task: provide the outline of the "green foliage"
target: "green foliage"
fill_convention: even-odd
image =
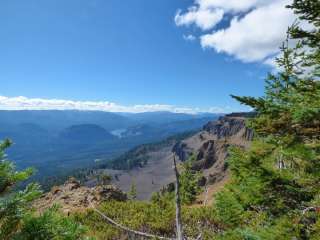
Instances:
[[[197,195],[201,192],[201,188],[199,186],[199,182],[201,177],[202,177],[201,173],[196,171],[192,170],[192,159],[189,160],[183,164],[183,170],[179,177],[180,185],[180,190],[181,202],[184,204],[192,204],[196,199]]]
[[[130,191],[128,193],[129,197],[131,200],[135,200],[137,197],[137,193],[136,184],[133,182],[131,185]]]
[[[170,200],[163,199],[159,202],[153,202],[131,201],[124,202],[110,201],[104,203],[100,206],[100,210],[113,220],[132,229],[150,233],[161,236],[174,237],[175,235],[175,204]],[[214,229],[218,226],[216,221],[214,220],[211,208],[197,208],[183,207],[182,212],[183,221],[186,225],[184,230],[187,236],[194,238],[196,238],[201,230],[205,240],[209,240],[213,239]],[[125,233],[107,223],[97,214],[93,211],[87,211],[89,212],[75,214],[74,219],[89,227],[90,231],[89,234],[99,239],[125,239]]]
[[[202,173],[192,169],[192,164],[195,159],[193,154],[188,160],[180,165],[181,166],[179,179],[180,187],[180,193],[181,203],[186,205],[190,205],[194,203],[197,197],[202,190],[202,189],[199,185],[200,180],[202,177]],[[173,182],[165,188],[160,191],[153,194],[151,200],[159,203],[164,200],[173,202],[175,197],[174,193],[175,187]]]
[[[124,225],[132,229],[139,230],[146,232],[163,235],[164,236],[172,234],[174,231],[174,216],[175,218],[174,206],[171,202],[161,207],[154,203],[135,201],[120,202],[114,201],[109,201],[100,205],[100,210],[115,221]],[[99,239],[121,239],[123,232],[106,223],[99,215],[92,211],[88,211],[87,213],[77,214],[75,215],[75,219],[90,228],[91,234]]]
[[[82,237],[85,232],[85,228],[70,219],[62,216],[58,211],[58,206],[53,206],[55,207],[50,208],[43,213],[39,216],[35,216],[34,214],[27,214],[24,218],[24,224],[20,231],[12,238],[15,240],[49,240],[53,239],[58,240],[71,240],[86,239]]]
[[[308,46],[311,51],[304,53],[304,66],[311,67],[315,68],[313,74],[319,77],[320,75],[319,60],[320,62],[320,16],[320,2],[316,0],[294,0],[291,6],[288,6],[299,16],[299,20],[308,22],[309,24],[314,26],[316,28],[306,29],[303,28],[297,24],[292,28],[290,32],[293,39],[297,39],[301,41],[304,45]]]
[[[10,187],[14,186],[17,182],[23,181],[29,178],[33,173],[33,169],[30,168],[19,172],[15,171],[15,167],[13,163],[7,160],[4,151],[12,144],[10,140],[7,139],[1,143],[0,144],[0,196],[7,192],[8,191]]]
[[[229,191],[228,189],[217,194],[216,199],[216,204],[215,204],[217,219],[228,226],[236,226],[240,224],[242,220],[241,218],[244,213],[244,211],[243,207],[235,197],[236,196]]]
[[[318,1],[295,0],[291,6],[299,16],[301,20],[306,20],[314,26],[314,30],[304,30],[297,22],[288,30],[288,38],[281,48],[282,56],[277,59],[280,71],[276,74],[270,74],[266,82],[265,96],[258,98],[232,96],[239,101],[253,108],[258,116],[249,120],[249,125],[255,132],[255,138],[250,149],[231,148],[229,162],[232,175],[231,181],[223,191],[216,196],[215,210],[218,218],[224,225],[225,230],[219,237],[224,239],[316,239],[319,235],[319,222],[320,216],[318,212],[303,213],[303,209],[312,206],[317,209],[319,205],[318,197],[320,193],[319,179],[320,175],[320,84],[317,72],[320,66],[319,49],[320,51],[319,24],[320,5]],[[293,38],[297,43],[293,49],[289,47]]]
[[[24,191],[19,191],[18,193],[14,193],[4,197],[0,198],[0,227],[1,225],[0,234],[0,239],[10,239],[11,235],[12,237],[18,229],[26,213],[30,210],[32,201],[37,198],[40,194],[39,186],[36,184],[29,184]]]
[[[29,184],[24,191],[15,192],[12,193],[12,188],[22,181],[26,180],[32,175],[33,171],[32,169],[28,169],[24,171],[16,171],[13,163],[6,159],[6,156],[4,152],[11,145],[11,141],[5,139],[0,145],[0,227],[0,239],[10,239],[17,230],[27,210],[30,208],[31,202],[39,196],[41,192],[39,186],[36,184]]]
[[[103,185],[107,185],[111,183],[112,177],[109,175],[105,173],[101,173],[103,174],[98,175],[98,182]]]

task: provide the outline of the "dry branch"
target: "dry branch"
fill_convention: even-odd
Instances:
[[[165,240],[174,240],[176,239],[164,237],[155,235],[148,233],[141,232],[139,231],[133,230],[118,223],[113,220],[107,216],[99,210],[97,209],[91,204],[91,206],[96,213],[97,213],[109,223],[114,226],[130,234],[134,234],[134,235],[143,237],[147,238]]]
[[[320,207],[309,207],[305,208],[302,212],[304,216],[307,212],[311,211],[320,212]]]

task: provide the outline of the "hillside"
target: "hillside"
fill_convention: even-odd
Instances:
[[[113,135],[107,131],[107,130],[100,126],[95,124],[82,124],[80,125],[73,125],[63,130],[59,135],[59,140],[65,142],[74,142],[83,143],[96,142],[110,140],[116,139],[116,136]]]

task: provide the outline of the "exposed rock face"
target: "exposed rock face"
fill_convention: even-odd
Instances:
[[[193,164],[192,168],[195,170],[207,169],[211,167],[217,160],[216,155],[215,157],[216,147],[217,147],[215,142],[212,140],[207,140],[198,151],[196,158],[196,162]]]
[[[228,138],[233,137],[237,137],[237,138],[249,141],[252,140],[253,134],[253,132],[245,126],[245,118],[241,117],[237,117],[229,116],[227,114],[227,116],[219,118],[219,120],[210,122],[203,127],[203,130],[211,134],[215,135],[216,139],[219,140]]]
[[[213,121],[208,123],[204,126],[202,131],[190,138],[176,144],[173,148],[173,152],[178,155],[181,161],[186,161],[193,155],[196,157],[192,167],[195,170],[203,171],[209,183],[215,183],[224,179],[227,175],[227,168],[225,163],[228,153],[228,148],[231,146],[247,147],[252,139],[253,137],[253,131],[249,129],[245,126],[245,116],[238,114],[232,114],[219,118],[219,121]]]
[[[178,156],[181,161],[186,161],[193,153],[193,151],[194,149],[188,146],[188,144],[184,142],[178,142],[178,143],[174,145],[173,150],[174,153]]]
[[[127,195],[117,188],[112,185],[108,185],[104,186],[99,186],[95,188],[94,189],[95,197],[96,197],[98,201],[115,200],[119,201],[123,201],[127,200]]]
[[[71,177],[64,185],[60,186],[56,186],[52,188],[50,192],[46,194],[34,203],[34,205],[40,212],[56,204],[60,205],[64,213],[67,213],[75,211],[81,211],[85,209],[90,207],[90,203],[95,205],[101,202],[110,200],[125,201],[127,198],[126,194],[117,188],[111,185],[99,186],[92,188],[81,186],[79,182]]]

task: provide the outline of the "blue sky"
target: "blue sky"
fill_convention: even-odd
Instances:
[[[249,8],[253,11],[267,7],[258,4],[263,1],[255,0],[250,6],[230,6],[240,8],[236,11],[219,7],[219,0],[206,12],[206,1],[168,0],[155,1],[147,0],[54,0],[1,0],[0,5],[0,96],[7,101],[18,96],[23,96],[27,99],[60,99],[76,101],[107,101],[123,106],[164,104],[179,107],[208,109],[212,107],[235,110],[243,110],[240,105],[230,98],[229,94],[258,96],[263,94],[264,77],[271,68],[266,62],[275,52],[271,50],[261,57],[251,49],[244,53],[233,46],[225,46],[224,41],[236,41],[236,31],[225,32],[222,41],[210,35],[217,31],[230,28],[233,15],[247,14]],[[214,24],[215,15],[218,8],[224,10],[224,18]],[[4,103],[0,101],[0,108],[11,108]],[[209,18],[203,18],[202,13],[209,14]],[[264,47],[268,50],[268,46],[258,45],[260,49]],[[273,44],[280,39],[271,39]]]

